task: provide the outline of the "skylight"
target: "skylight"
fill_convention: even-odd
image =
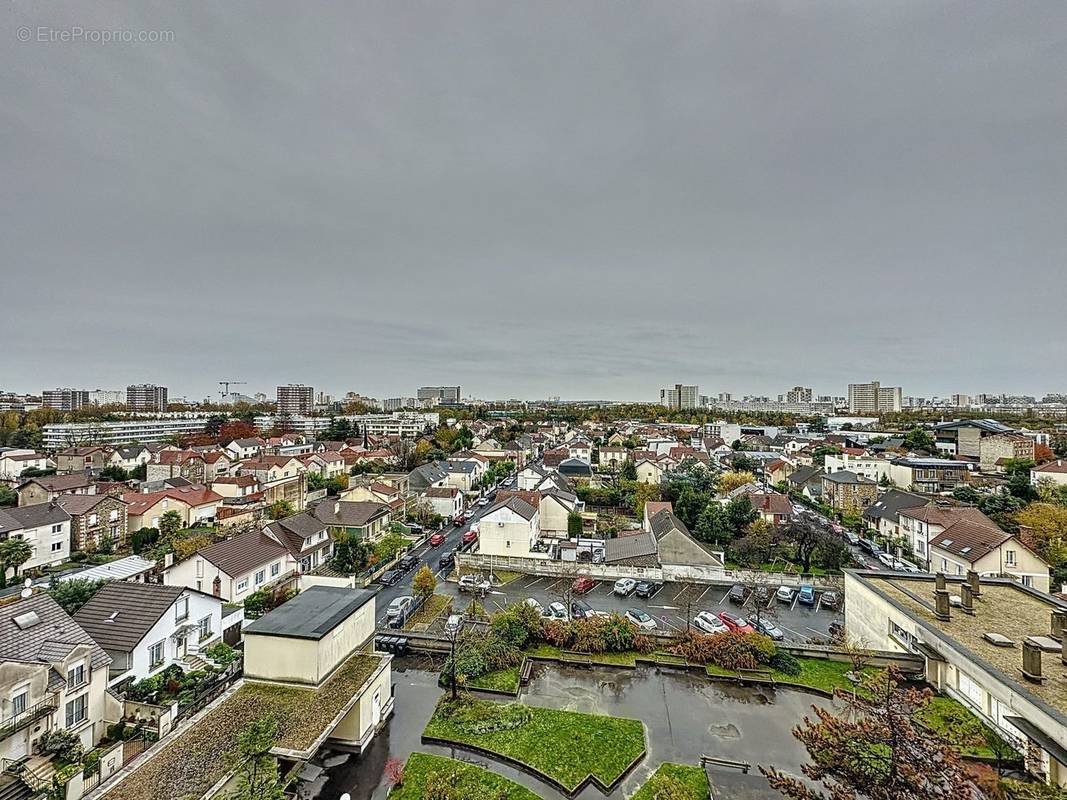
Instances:
[[[41,623],[39,615],[34,611],[30,611],[16,616],[12,619],[20,630],[27,630]]]

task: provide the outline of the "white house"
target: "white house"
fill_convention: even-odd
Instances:
[[[104,585],[74,614],[74,619],[111,658],[108,686],[139,681],[176,663],[187,669],[197,666],[197,658],[201,651],[220,641],[223,628],[222,599],[186,587],[118,581]]]
[[[6,480],[13,481],[19,478],[24,470],[31,469],[45,470],[49,468],[49,460],[46,456],[29,449],[11,448],[0,448],[0,480]]]
[[[517,473],[516,486],[519,490],[528,491],[535,490],[541,482],[553,472],[550,470],[535,464],[532,464],[525,467]]]
[[[548,558],[548,552],[538,552],[534,550],[539,540],[539,510],[518,496],[514,495],[499,502],[489,509],[481,519],[479,525],[479,553],[488,555],[536,558]]]
[[[1031,481],[1035,486],[1040,484],[1047,483],[1054,485],[1063,486],[1067,485],[1067,460],[1063,459],[1058,459],[1032,468],[1030,472]]]
[[[262,439],[256,438],[242,438],[235,439],[225,446],[225,450],[235,460],[242,460],[257,457],[262,451],[265,443]]]
[[[71,517],[59,504],[51,501],[32,505],[0,509],[0,539],[21,539],[30,544],[32,551],[29,560],[13,571],[16,576],[24,571],[63,562],[69,558],[71,541]]]
[[[145,446],[132,445],[116,447],[107,458],[108,465],[130,471],[150,462],[152,458],[151,452]]]
[[[297,563],[287,548],[269,536],[257,530],[253,530],[204,548],[189,558],[168,567],[163,573],[164,585],[186,587],[209,593],[228,602],[240,603],[255,590],[285,583],[293,579],[297,571]]]
[[[463,513],[464,505],[464,494],[456,487],[430,487],[423,493],[423,497],[429,504],[434,513],[448,520],[452,520]]]

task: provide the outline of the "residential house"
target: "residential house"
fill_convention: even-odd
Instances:
[[[173,586],[182,586],[209,593],[227,602],[240,603],[254,591],[271,587],[284,587],[295,579],[298,570],[297,563],[286,546],[271,536],[258,530],[250,530],[204,548],[185,560],[170,565],[163,571],[163,584]]]
[[[891,460],[890,479],[895,486],[908,490],[930,494],[949,493],[957,487],[967,483],[968,476],[973,466],[970,462],[935,458],[905,457]]]
[[[153,481],[179,477],[186,479],[193,483],[203,484],[207,482],[207,470],[206,463],[202,455],[192,450],[180,450],[178,451],[166,451],[156,454],[153,461],[148,463],[146,467],[146,481]]]
[[[63,729],[75,733],[87,753],[104,737],[108,723],[116,718],[117,704],[110,705],[106,694],[109,660],[106,652],[45,592],[0,605],[0,757],[5,765],[20,762],[37,774],[49,773],[48,757],[39,755],[42,736],[48,731]],[[31,793],[25,792],[11,797],[29,797]]]
[[[1001,529],[962,518],[929,540],[928,570],[964,576],[970,570],[982,576],[1010,576],[1024,585],[1048,593],[1050,583],[1048,563],[1024,544],[1017,535],[1005,532]]]
[[[82,447],[71,447],[58,451],[56,455],[56,467],[59,474],[81,473],[103,469],[107,465],[108,455],[102,446],[84,446]]]
[[[960,520],[965,520],[994,529],[1000,530],[995,522],[980,511],[977,507],[951,504],[947,501],[935,501],[922,506],[902,508],[897,511],[900,536],[915,555],[919,563],[925,565],[929,559],[929,541]]]
[[[532,505],[521,497],[512,495],[494,504],[482,517],[479,523],[479,552],[484,555],[535,558],[548,558],[548,547],[539,543],[540,528],[538,507]]]
[[[759,514],[760,518],[774,525],[780,525],[785,524],[792,520],[793,514],[792,504],[789,497],[778,492],[764,491],[759,491],[748,494],[749,499],[754,510]]]
[[[300,460],[309,472],[314,472],[328,480],[347,473],[344,456],[335,451],[325,451],[302,456]]]
[[[516,478],[516,488],[527,491],[534,490],[540,482],[551,474],[553,474],[553,470],[542,467],[537,464],[530,464],[518,471]]]
[[[450,486],[445,487],[429,487],[422,495],[423,499],[427,502],[432,512],[450,522],[463,513],[464,509],[464,494],[460,489]]]
[[[844,470],[831,474],[822,474],[822,491],[823,501],[835,509],[859,514],[876,500],[878,492],[877,483],[848,470]]]
[[[662,482],[665,470],[658,461],[651,458],[642,458],[635,463],[635,467],[637,474],[637,481],[643,483],[658,485]]]
[[[569,458],[582,460],[588,462],[592,461],[593,444],[588,439],[582,438],[577,438],[567,442],[567,447]]]
[[[377,542],[385,536],[391,523],[393,511],[388,503],[358,501],[352,502],[327,499],[313,506],[310,512],[316,520],[328,526],[335,535],[345,534],[369,543]]]
[[[570,538],[568,525],[570,514],[575,513],[581,514],[584,510],[584,503],[578,499],[576,495],[568,491],[557,489],[549,489],[542,492],[532,493],[539,495],[537,502],[539,514],[539,529],[541,537],[549,537],[559,539]]]
[[[930,498],[896,489],[889,489],[864,510],[863,517],[868,529],[890,542],[908,541],[909,548],[911,544],[903,534],[899,516],[900,511],[911,508],[920,508],[931,503]]]
[[[253,475],[236,475],[219,477],[211,481],[210,486],[211,490],[223,498],[224,502],[228,500],[238,500],[248,502],[257,499],[262,500],[262,487],[258,479]]]
[[[27,469],[46,470],[50,467],[50,461],[44,454],[40,454],[32,450],[26,450],[14,448],[0,448],[0,481],[18,481]]]
[[[306,505],[307,482],[306,469],[297,458],[286,456],[263,456],[254,460],[241,462],[237,467],[239,474],[254,475],[260,482],[264,495],[264,502],[269,505],[279,502],[289,503],[295,511],[303,510]]]
[[[822,478],[824,474],[821,468],[811,465],[801,465],[791,472],[786,480],[790,492],[796,492],[809,499],[819,501],[822,497]]]
[[[990,472],[1003,473],[1006,462],[1034,461],[1035,443],[1032,438],[1016,433],[1002,433],[981,438],[979,442],[980,461],[980,467],[983,472]]]
[[[86,552],[91,552],[103,549],[115,550],[125,548],[128,543],[128,504],[121,497],[113,495],[86,495],[68,494],[59,496],[56,501],[71,518],[71,549]]]
[[[11,539],[22,539],[31,546],[31,558],[17,568],[8,568],[10,577],[17,577],[26,572],[66,561],[70,557],[71,534],[71,517],[56,501],[32,505],[0,509],[0,541]]]
[[[721,570],[724,566],[722,554],[711,550],[702,543],[693,538],[685,524],[674,514],[671,508],[659,510],[649,518],[648,527],[656,543],[656,560],[664,569],[701,567]]]
[[[1035,467],[1030,470],[1031,483],[1036,486],[1045,483],[1059,486],[1063,486],[1067,485],[1067,460],[1062,459],[1058,459]]]
[[[471,493],[477,490],[475,486],[485,472],[485,465],[475,459],[456,460],[452,459],[444,463],[447,473],[447,485],[456,488],[465,493]]]
[[[583,460],[574,458],[570,458],[562,461],[557,468],[557,472],[562,476],[570,481],[583,480],[591,480],[593,477],[593,472],[590,462]]]
[[[270,522],[265,529],[265,533],[287,548],[291,556],[298,564],[300,573],[309,572],[327,563],[332,556],[334,547],[334,540],[330,533],[330,526],[313,515],[314,508],[282,519]]]
[[[128,504],[129,530],[136,531],[145,527],[158,528],[160,520],[165,513],[172,510],[178,512],[184,527],[194,527],[200,524],[210,524],[216,517],[223,498],[206,487],[198,485],[184,488],[171,488],[149,493],[132,492],[124,494],[121,498]]]
[[[565,447],[546,450],[543,455],[542,460],[544,467],[549,468],[554,468],[558,467],[560,463],[569,457],[569,451]]]
[[[883,457],[865,453],[861,450],[850,448],[839,454],[827,454],[824,458],[824,472],[831,473],[846,470],[850,471],[874,482],[889,481],[891,477],[891,461]]]
[[[265,445],[264,440],[257,437],[235,439],[226,445],[224,449],[234,461],[242,461],[255,458],[261,454]]]
[[[603,471],[619,471],[629,458],[629,453],[624,447],[617,447],[605,446],[598,449],[598,462],[599,468]]]
[[[420,493],[431,487],[437,487],[449,485],[449,473],[447,469],[447,462],[430,462],[414,468],[408,475],[408,483],[410,490],[415,493]]]
[[[794,469],[794,465],[789,461],[785,459],[778,459],[769,463],[765,468],[765,475],[769,483],[776,485],[785,482]]]
[[[137,445],[118,446],[107,455],[107,466],[120,468],[129,472],[149,463],[153,456],[146,447]]]
[[[209,484],[217,478],[229,475],[236,462],[225,451],[217,449],[202,453],[205,464],[205,483]]]
[[[202,650],[221,641],[223,622],[222,599],[182,586],[117,581],[104,584],[74,615],[74,619],[111,658],[108,676],[108,686],[128,685],[158,673],[175,664],[187,669],[199,666],[198,655]]]
[[[90,480],[86,474],[68,474],[37,477],[26,480],[17,486],[18,502],[19,506],[26,506],[54,501],[60,494],[97,494],[97,487]]]
[[[937,424],[934,428],[934,436],[936,447],[950,455],[978,460],[981,454],[980,449],[981,439],[991,436],[1013,432],[1013,428],[991,419],[970,419],[968,420],[958,420]]]

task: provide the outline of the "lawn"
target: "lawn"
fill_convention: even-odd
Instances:
[[[700,767],[666,762],[661,765],[645,784],[632,796],[630,800],[655,800],[657,794],[663,793],[666,785],[679,788],[681,792],[668,794],[673,800],[707,800],[710,796],[710,788],[705,770]]]
[[[422,800],[428,783],[434,775],[440,775],[445,783],[455,789],[457,798],[482,798],[505,797],[509,800],[538,800],[538,796],[520,785],[480,767],[448,758],[420,753],[413,753],[406,762],[403,775],[403,785],[394,787],[388,796],[392,800]]]
[[[792,684],[809,687],[831,693],[837,688],[851,690],[856,685],[845,676],[853,668],[851,662],[843,662],[817,658],[797,658],[802,671],[797,675],[792,675],[773,669],[766,669],[777,683]],[[723,669],[713,664],[708,664],[705,669],[710,676],[736,676],[738,672]],[[863,671],[863,675],[870,674],[875,670],[867,666]]]
[[[916,714],[916,721],[941,736],[963,755],[981,758],[995,759],[996,755],[995,746],[1000,752],[1002,757],[1010,758],[1018,756],[1011,746],[973,714],[962,704],[951,698],[944,696],[934,696],[927,705]]]
[[[519,689],[521,666],[517,666],[496,671],[490,672],[476,678],[468,679],[465,683],[465,688],[489,690],[517,694]]]
[[[418,625],[429,625],[451,605],[453,599],[451,596],[435,594],[429,597],[408,620],[404,627],[409,630],[413,629]]]
[[[444,741],[471,745],[509,758],[554,781],[569,792],[576,791],[590,775],[605,787],[612,786],[645,751],[644,727],[641,721],[528,706],[512,703],[505,704],[464,698],[453,704],[446,695],[439,703],[424,732],[424,736]]]

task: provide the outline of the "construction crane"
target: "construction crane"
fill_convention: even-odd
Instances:
[[[233,380],[221,380],[217,383],[223,388],[220,392],[221,397],[226,398],[230,393],[230,385],[246,385],[246,382]]]

